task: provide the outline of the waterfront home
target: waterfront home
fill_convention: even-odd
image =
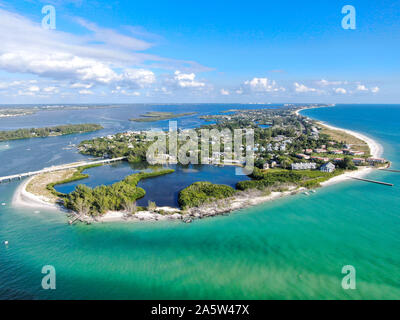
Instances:
[[[365,163],[365,159],[363,158],[353,158],[352,160],[354,164],[359,165],[363,164]]]
[[[353,156],[360,156],[364,155],[364,152],[360,151],[358,151],[350,150],[349,154]]]
[[[313,160],[319,160],[325,162],[329,161],[331,159],[327,157],[323,157],[313,156],[310,158]]]
[[[315,163],[309,162],[311,163],[292,163],[291,168],[293,170],[311,170],[316,169],[317,164]]]
[[[305,153],[308,154],[312,154],[313,150],[311,149],[305,149]]]
[[[309,160],[310,158],[311,157],[305,154],[296,154],[296,158],[297,157],[301,159]]]
[[[326,172],[330,173],[335,171],[335,165],[330,162],[329,162],[325,164],[324,164],[320,167],[320,171],[322,172]]]
[[[318,148],[314,150],[314,152],[319,153],[327,153],[327,150],[322,148]]]
[[[368,158],[367,161],[371,164],[382,164],[386,162],[386,160],[382,158]]]
[[[330,153],[338,155],[339,154],[343,154],[343,150],[331,150]]]

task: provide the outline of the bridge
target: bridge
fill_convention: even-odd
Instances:
[[[117,157],[119,158],[106,159],[94,161],[86,162],[83,161],[74,163],[61,165],[57,166],[53,166],[48,168],[45,168],[41,170],[23,173],[8,176],[0,177],[0,183],[6,182],[10,182],[14,180],[20,180],[23,178],[32,176],[44,173],[46,173],[81,167],[83,166],[101,164],[107,164],[119,161],[125,160],[127,157]]]

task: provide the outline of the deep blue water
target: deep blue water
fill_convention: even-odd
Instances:
[[[193,183],[199,181],[207,181],[219,184],[223,184],[234,187],[238,181],[250,179],[246,176],[242,175],[235,175],[235,167],[231,166],[224,166],[224,167],[197,165],[183,166],[171,165],[163,167],[174,169],[174,173],[142,180],[138,185],[146,191],[146,195],[137,201],[137,204],[141,206],[147,206],[149,201],[155,201],[158,206],[167,206],[178,207],[178,197],[179,191]],[[92,188],[101,185],[109,185],[122,180],[125,176],[142,171],[151,171],[151,169],[140,169],[125,162],[123,162],[109,166],[109,165],[87,169],[83,172],[89,174],[89,178],[61,185],[56,186],[56,190],[63,193],[68,193],[74,190],[78,184],[84,184]]]

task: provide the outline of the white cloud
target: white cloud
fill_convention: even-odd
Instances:
[[[121,77],[121,82],[128,85],[129,86],[137,86],[141,88],[148,86],[154,83],[156,80],[155,74],[152,71],[143,69],[127,69]]]
[[[333,89],[335,93],[342,94],[346,94],[347,92],[347,90],[343,88],[335,88]]]
[[[300,84],[296,82],[294,83],[295,89],[295,91],[299,93],[313,92],[317,92],[317,89],[305,86],[304,84]]]
[[[43,92],[48,93],[58,93],[59,91],[60,90],[56,87],[52,86],[51,87],[47,87],[43,88]]]
[[[195,88],[204,87],[205,83],[204,82],[200,82],[195,80],[196,75],[193,73],[188,74],[182,73],[179,71],[175,71],[174,75],[174,79],[177,85],[182,88]]]
[[[239,88],[241,89],[239,89],[235,91],[237,95],[238,94],[240,95],[243,94],[243,89]]]
[[[252,92],[263,92],[265,93],[270,92],[285,91],[285,89],[281,87],[278,87],[276,81],[268,79],[269,78],[258,78],[256,77],[251,80],[248,80],[244,82],[244,86],[250,90]]]
[[[35,93],[31,91],[23,90],[18,90],[18,95],[21,96],[35,96]]]
[[[363,92],[368,91],[368,87],[367,89],[366,86],[361,84],[358,84],[357,87],[357,91],[365,91]]]
[[[72,83],[69,87],[79,89],[89,89],[96,85],[107,86],[111,88],[119,85],[128,89],[142,88],[156,83],[155,74],[150,70],[144,69],[143,65],[171,70],[176,70],[178,65],[180,70],[209,70],[195,62],[170,59],[138,51],[146,50],[153,45],[149,42],[135,38],[132,34],[126,35],[110,29],[106,29],[80,18],[74,20],[89,31],[85,34],[75,35],[57,30],[44,30],[41,26],[40,21],[33,21],[23,16],[0,8],[0,69],[10,73],[22,73],[29,74],[66,83]],[[180,87],[202,87],[204,83],[189,78],[179,79]],[[187,73],[182,73],[181,77],[194,75],[191,71]],[[0,89],[4,86],[1,84]]]
[[[94,94],[93,91],[84,89],[82,90],[81,91],[80,89],[79,94],[84,95],[90,95]]]
[[[84,84],[86,83],[81,83],[77,82],[79,83],[74,83],[70,85],[70,88],[81,88],[90,89],[93,85],[92,83]]]
[[[37,86],[31,86],[27,89],[31,92],[36,92],[40,91],[40,88]]]
[[[380,88],[376,86],[377,87],[373,87],[371,90],[372,93],[378,93],[380,89]]]
[[[230,92],[228,90],[222,89],[220,91],[221,96],[222,95],[230,95]]]
[[[153,45],[142,40],[131,37],[126,35],[120,34],[110,29],[102,28],[93,23],[81,18],[77,18],[76,20],[80,25],[93,32],[93,40],[106,43],[114,47],[124,48],[132,50],[146,50]]]
[[[321,79],[320,81],[317,81],[317,84],[320,86],[333,86],[338,85],[347,84],[347,81],[329,81],[325,79]]]

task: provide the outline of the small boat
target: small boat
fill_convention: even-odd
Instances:
[[[4,244],[7,245],[10,243],[6,240],[5,242],[4,240]]]
[[[304,192],[303,194],[308,196],[309,194],[310,196],[309,192]]]
[[[7,204],[3,202],[1,205],[4,206]]]
[[[312,193],[316,193],[316,190],[311,190]]]

